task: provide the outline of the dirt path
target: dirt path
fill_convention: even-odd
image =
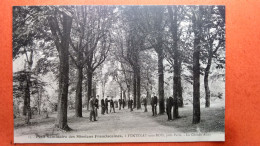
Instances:
[[[134,134],[139,133],[149,133],[153,132],[160,133],[168,133],[173,132],[174,128],[162,125],[154,120],[153,119],[158,117],[152,117],[151,112],[145,113],[141,110],[135,110],[132,112],[129,111],[129,109],[124,109],[120,110],[116,109],[116,113],[111,113],[103,115],[99,114],[96,122],[89,122],[89,112],[84,111],[83,118],[79,118],[73,117],[73,111],[70,111],[68,121],[69,126],[73,129],[73,131],[65,133],[65,135],[76,134],[121,134],[130,133]],[[50,119],[45,122],[39,121],[37,125],[37,123],[30,126],[15,128],[14,134],[16,137],[33,135],[31,136],[40,135],[49,135],[58,134],[62,131],[58,131],[53,128],[55,121],[55,115],[51,115]]]
[[[185,106],[184,108],[180,108],[179,112],[182,118],[171,121],[167,121],[167,117],[166,114],[153,117],[149,106],[148,110],[149,112],[144,113],[143,110],[135,110],[131,113],[129,109],[120,110],[116,109],[116,113],[112,113],[101,115],[99,110],[99,115],[96,122],[89,122],[89,112],[83,109],[83,118],[74,117],[74,110],[70,110],[68,113],[68,124],[73,130],[69,132],[60,131],[54,127],[57,112],[50,114],[50,118],[46,119],[39,118],[35,118],[31,120],[33,124],[28,126],[21,125],[14,128],[14,137],[23,141],[26,137],[29,143],[33,137],[64,136],[70,137],[71,136],[79,137],[77,136],[110,135],[122,135],[125,137],[129,138],[127,134],[146,134],[148,137],[152,135],[152,137],[147,141],[156,141],[154,134],[170,134],[175,133],[200,132],[208,132],[210,133],[215,132],[218,134],[224,135],[224,107],[220,106],[213,106],[207,109],[201,107],[201,123],[197,124],[192,124],[192,106]],[[15,121],[16,124],[22,123],[21,119],[16,118]],[[87,138],[87,140],[93,140],[94,143],[96,138]],[[159,141],[163,141],[168,139],[160,139],[165,137],[160,137]],[[126,139],[117,139],[118,143],[120,140],[124,141]],[[105,139],[103,140],[109,142],[110,139]],[[142,141],[142,139],[133,139],[136,140]],[[55,142],[60,142],[59,139]],[[131,142],[131,139],[127,140]],[[81,142],[85,142],[84,140]],[[175,140],[178,141],[179,139]]]
[[[80,130],[78,131],[82,131],[82,129],[84,126],[89,133],[94,133],[111,134],[132,133],[149,133],[157,131],[155,132],[163,133],[172,132],[172,129],[166,126],[160,125],[160,124],[151,118],[157,118],[151,116],[151,113],[144,113],[143,110],[136,110],[132,112],[131,113],[128,109],[125,109],[121,110],[117,110],[116,113],[110,113],[106,115],[102,115],[98,117],[98,121],[97,122],[93,122],[89,124],[80,126],[79,128]]]

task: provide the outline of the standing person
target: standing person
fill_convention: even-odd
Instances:
[[[130,103],[131,99],[129,99],[127,103],[128,105],[128,110],[130,107]]]
[[[98,94],[97,97],[95,99],[95,116],[98,117],[98,113],[99,105],[99,98],[98,100],[99,96]]]
[[[112,109],[113,109],[114,114],[115,112],[114,103],[112,98],[114,97],[112,97],[110,101],[110,114]]]
[[[101,99],[101,114],[104,115],[105,111],[105,103],[104,99]]]
[[[157,113],[157,106],[158,100],[157,96],[154,96],[154,114],[156,117]]]
[[[107,98],[105,100],[105,111],[107,115],[108,113],[108,104],[109,100],[108,99],[108,95]]]
[[[122,101],[123,100],[119,99],[119,110],[121,110]]]
[[[123,106],[123,110],[125,106],[125,100],[123,98],[122,102]]]
[[[145,97],[143,100],[144,108],[145,108],[144,112],[147,112],[147,99]]]
[[[168,117],[168,121],[172,120],[171,119],[171,107],[170,98],[169,100],[170,96],[169,98],[166,99],[166,112]]]
[[[154,97],[151,97],[151,102],[152,112],[152,116],[155,116],[154,107]]]
[[[95,97],[92,96],[89,102],[90,106],[90,119],[88,120],[92,121],[92,117],[93,117],[93,120],[96,121],[98,120],[96,120],[95,111]]]
[[[130,110],[131,111],[133,111],[133,100],[132,98],[129,102]]]
[[[169,104],[168,102],[169,108],[168,106],[167,110],[168,113],[166,114],[170,114],[168,116],[168,120],[172,120],[172,113],[173,101],[174,101],[172,97],[169,97],[169,102],[168,100]]]
[[[166,98],[166,111],[168,119],[168,122],[170,120],[169,109],[169,98]]]

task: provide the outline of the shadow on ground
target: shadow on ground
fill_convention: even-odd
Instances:
[[[148,108],[148,112],[146,113],[145,113],[141,110],[135,111],[136,115],[137,116],[149,118],[152,121],[156,121],[158,124],[176,129],[181,132],[224,132],[225,130],[224,121],[225,117],[224,114],[225,110],[224,107],[218,106],[220,107],[202,108],[201,109],[201,122],[198,124],[192,124],[192,106],[186,106],[182,108],[179,108],[179,112],[180,118],[170,121],[168,121],[168,118],[166,113],[162,115],[152,116],[151,108]]]

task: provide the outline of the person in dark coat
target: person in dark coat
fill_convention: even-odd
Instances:
[[[115,109],[113,99],[111,97],[110,104],[110,113],[111,113],[112,108],[114,113],[115,113]]]
[[[101,99],[101,114],[104,115],[105,111],[105,103],[104,99]]]
[[[168,122],[170,120],[172,120],[171,111],[172,107],[171,98],[173,97],[170,97],[166,99],[166,110],[168,118]]]
[[[122,101],[123,100],[119,99],[119,110],[121,110]]]
[[[158,101],[157,96],[154,96],[154,102],[153,100],[154,106],[154,114],[156,117],[157,113],[157,105]]]
[[[127,103],[128,105],[128,109],[130,109],[130,103],[131,99],[129,99]]]
[[[108,113],[108,103],[109,101],[106,97],[105,102],[105,111],[107,115]]]
[[[95,116],[98,117],[98,113],[99,105],[99,98],[98,100],[99,96],[97,94],[97,97],[95,99]]]
[[[122,100],[123,108],[124,110],[125,104],[126,104],[124,99]]]
[[[145,109],[144,112],[147,112],[147,98],[144,98],[143,100],[143,104]]]
[[[133,100],[132,98],[129,102],[130,110],[131,111],[133,111]]]
[[[167,113],[168,111],[167,115],[168,113],[168,120],[172,120],[172,111],[173,103],[174,101],[172,97],[169,97],[169,102],[168,100],[169,104],[168,102]]]
[[[98,121],[96,120],[95,109],[95,97],[92,97],[89,102],[90,106],[90,119],[88,120],[92,121]],[[93,119],[94,120],[92,120],[92,119]]]
[[[151,104],[150,102],[152,109],[152,116],[155,116],[154,109],[154,97],[151,97]]]

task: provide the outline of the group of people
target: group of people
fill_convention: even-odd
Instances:
[[[89,102],[90,108],[90,115],[89,120],[92,121],[97,121],[97,119],[96,119],[98,115],[99,103],[99,99],[98,101],[99,96],[97,94],[97,97],[93,96],[91,98]],[[113,111],[115,114],[115,105],[113,100],[113,96],[109,101],[109,96],[106,97],[108,98],[102,99],[101,100],[101,114],[104,115],[105,113],[108,114],[108,108],[110,104],[110,114]],[[119,110],[121,110],[121,107],[125,108],[126,103],[124,99],[123,100],[119,99]],[[132,107],[131,110],[132,112]],[[133,101],[132,102],[133,104]]]
[[[172,109],[174,105],[175,107],[176,101],[171,97],[170,97],[166,99],[166,111],[168,118],[168,120],[172,120]],[[152,113],[154,113],[151,115],[156,116],[157,114],[157,106],[158,100],[157,96],[155,96],[151,98]]]
[[[175,104],[175,102],[173,98],[171,97],[170,97],[166,99],[166,110],[167,112],[168,120],[172,120],[172,111],[171,113],[172,109],[172,108]]]
[[[126,103],[127,102],[123,99],[121,100],[120,98],[119,101],[119,109],[120,111],[122,106],[124,110]]]
[[[99,102],[98,98],[100,97],[97,94],[97,98],[93,96],[90,100],[89,102],[90,106],[90,121],[97,121],[96,117],[98,116]],[[105,113],[108,114],[108,108],[110,104],[110,113],[113,111],[115,114],[115,105],[113,100],[113,96],[110,100],[108,95],[107,98],[103,99],[101,99],[101,114],[104,115]],[[168,117],[168,120],[172,120],[172,116],[171,112],[172,108],[174,105],[174,101],[172,97],[170,97],[166,99],[166,109]],[[152,109],[152,116],[156,116],[157,114],[157,106],[158,100],[157,96],[155,96],[151,98],[151,102],[150,102]],[[118,100],[119,108],[120,111],[122,107],[124,109],[126,105],[126,101],[123,99],[120,99]],[[143,98],[142,102],[144,106],[144,112],[148,112],[147,107],[147,98]],[[130,99],[128,102],[128,108],[131,110],[129,111],[133,111],[133,99]]]

